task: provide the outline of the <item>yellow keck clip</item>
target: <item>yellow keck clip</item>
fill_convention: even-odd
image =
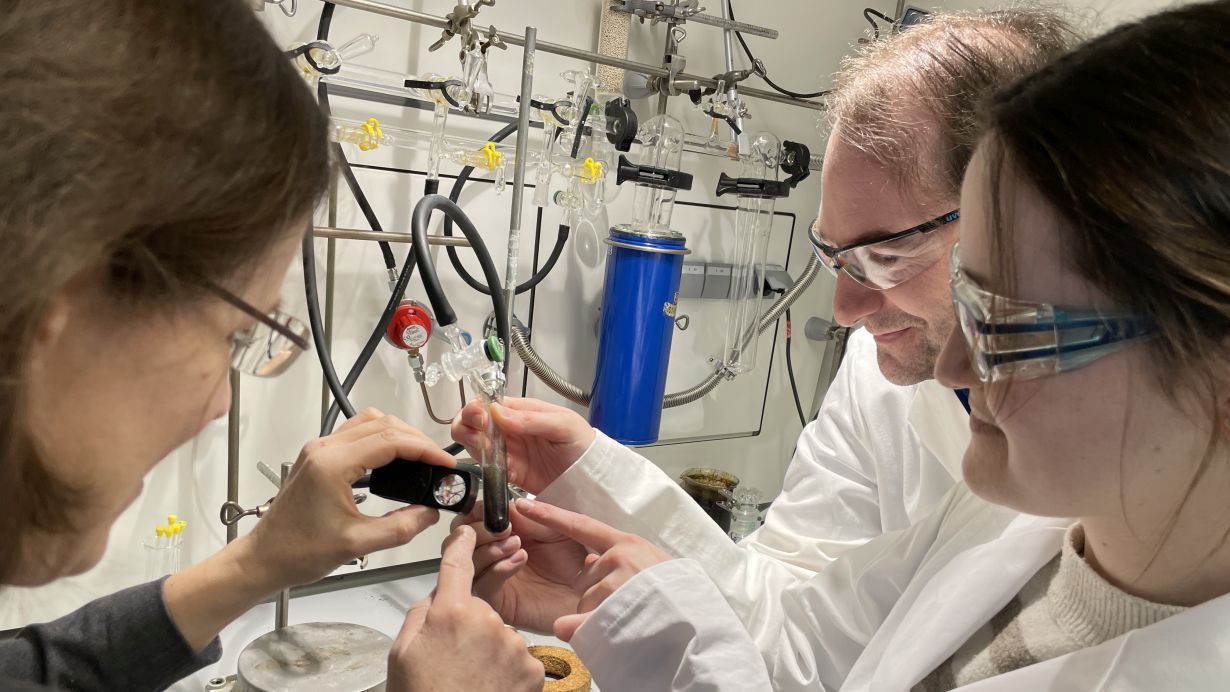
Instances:
[[[588,184],[594,184],[597,180],[603,176],[603,163],[594,160],[592,157],[587,157],[582,164],[583,171],[580,177],[581,181]]]
[[[490,169],[494,169],[502,164],[502,154],[493,142],[489,142],[480,149],[480,153],[485,156],[486,164],[486,168]]]
[[[368,151],[373,150],[379,147],[380,141],[384,136],[377,118],[371,117],[363,124],[359,128],[363,133],[358,144],[361,151]]]

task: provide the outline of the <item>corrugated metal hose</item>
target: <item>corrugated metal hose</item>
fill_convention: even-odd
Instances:
[[[512,345],[527,368],[547,386],[565,399],[584,406],[590,405],[591,393],[568,381],[552,369],[536,352],[526,338],[524,331],[519,326],[513,325],[511,333]],[[756,331],[756,336],[763,333],[774,326],[779,318],[790,308],[810,285],[821,269],[819,260],[812,254],[800,278],[772,304],[761,318]],[[672,408],[694,402],[708,394],[730,376],[722,371],[717,370],[695,386],[679,392],[668,394],[664,397],[664,408]],[[755,336],[749,333],[745,343]]]

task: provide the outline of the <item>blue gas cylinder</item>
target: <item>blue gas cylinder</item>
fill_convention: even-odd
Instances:
[[[645,232],[615,226],[607,240],[608,247],[597,364],[590,407],[590,423],[615,440],[630,445],[650,444],[658,439],[683,258],[688,252],[683,235],[673,232]]]

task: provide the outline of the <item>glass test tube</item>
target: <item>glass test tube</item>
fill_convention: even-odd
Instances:
[[[757,331],[763,305],[762,296],[769,239],[776,199],[743,195],[739,199],[739,205],[736,213],[735,250],[732,260],[732,278],[723,363],[727,371],[734,375],[754,369],[759,342]],[[744,159],[739,177],[776,180],[781,156],[781,143],[774,135],[759,132],[749,144],[749,154]]]

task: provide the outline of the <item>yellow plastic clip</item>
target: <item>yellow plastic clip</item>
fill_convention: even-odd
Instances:
[[[493,142],[489,142],[480,149],[480,153],[485,156],[486,164],[486,168],[490,169],[494,169],[502,164],[502,154]]]
[[[380,141],[384,136],[378,120],[374,117],[370,117],[360,128],[363,134],[358,145],[361,151],[368,151],[373,150],[379,147]]]
[[[582,164],[583,171],[580,177],[583,182],[590,184],[594,183],[603,176],[603,163],[594,160],[592,157],[587,157]]]

